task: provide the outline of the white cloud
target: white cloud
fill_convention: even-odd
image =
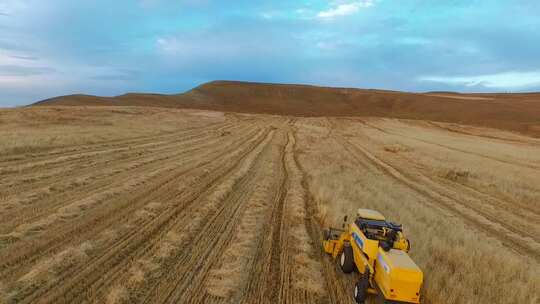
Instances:
[[[156,42],[158,49],[166,53],[177,53],[181,48],[181,46],[180,41],[174,38],[158,38]]]
[[[347,3],[342,3],[336,4],[331,8],[327,10],[321,11],[317,14],[317,17],[323,19],[334,19],[332,18],[347,16],[355,14],[362,8],[366,8],[370,7],[374,5],[374,0],[363,0]]]
[[[1,1],[0,2],[0,13],[3,15],[10,15],[18,13],[23,10],[29,7],[27,1],[17,0],[3,0]]]
[[[190,65],[197,61],[210,62],[224,62],[230,60],[238,60],[243,59],[254,54],[261,56],[277,53],[281,55],[282,50],[277,43],[281,41],[271,34],[254,36],[261,33],[256,29],[251,29],[243,32],[225,33],[218,31],[201,31],[194,33],[186,33],[175,36],[169,36],[157,37],[155,47],[160,57],[166,60],[173,60],[175,64],[181,65],[186,64]]]
[[[268,12],[264,12],[260,14],[262,18],[267,19],[267,20],[272,19],[274,15],[272,13]]]
[[[540,71],[533,72],[507,72],[494,74],[471,76],[428,76],[420,77],[418,81],[441,83],[452,85],[460,85],[468,87],[482,86],[483,87],[493,89],[522,89],[536,86],[540,86]]]

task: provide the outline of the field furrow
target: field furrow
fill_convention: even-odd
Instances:
[[[125,267],[138,253],[147,251],[154,242],[160,240],[159,236],[164,234],[175,221],[179,215],[220,178],[230,170],[230,166],[242,159],[244,154],[260,142],[257,136],[249,147],[244,147],[231,153],[232,159],[228,157],[221,157],[217,163],[210,163],[204,167],[200,168],[199,172],[189,176],[180,185],[178,179],[172,179],[166,182],[168,187],[156,192],[156,197],[146,197],[141,199],[148,203],[157,202],[169,202],[170,207],[159,210],[153,210],[154,214],[148,214],[144,207],[138,215],[140,221],[131,222],[132,229],[112,246],[103,250],[103,254],[86,263],[83,269],[78,271],[76,275],[68,277],[65,284],[66,288],[58,289],[52,294],[48,293],[45,299],[41,298],[40,302],[47,303],[54,303],[61,298],[76,302],[84,301],[87,297],[106,300],[107,291],[110,286],[109,281],[114,281],[114,277],[120,274]]]
[[[297,154],[293,154],[294,161],[301,175],[301,184],[303,189],[306,215],[304,219],[307,232],[316,250],[314,256],[316,260],[319,260],[322,265],[322,270],[324,282],[318,281],[322,283],[328,294],[327,302],[332,303],[353,303],[353,299],[350,295],[355,282],[356,277],[344,276],[338,268],[338,264],[324,253],[320,248],[323,238],[323,232],[320,224],[317,220],[318,207],[316,205],[315,200],[308,184],[308,173],[299,160]],[[297,137],[295,135],[294,140],[296,146]],[[297,152],[298,148],[296,147],[293,151]]]
[[[467,150],[436,142],[416,137],[416,136],[396,132],[378,127],[373,124],[368,123],[362,120],[359,120],[367,126],[377,130],[384,133],[394,136],[400,137],[404,137],[427,144],[436,146],[448,150],[471,155],[476,157],[485,158],[497,162],[510,165],[517,166],[530,169],[540,170],[540,166],[530,163],[526,163],[516,160],[511,160],[502,158],[473,151]]]
[[[480,208],[476,209],[472,206],[455,199],[453,195],[448,193],[449,189],[441,190],[427,177],[420,175],[420,177],[404,172],[383,161],[358,144],[353,144],[342,137],[342,143],[344,146],[349,145],[358,153],[369,160],[386,174],[390,177],[429,198],[435,203],[449,211],[464,219],[474,228],[482,231],[490,237],[499,240],[510,249],[525,255],[533,260],[540,261],[540,247],[534,236],[528,235],[527,231],[520,231],[509,226],[507,222],[500,221],[494,217],[490,216]]]
[[[160,281],[149,297],[144,302],[155,302],[174,303],[183,302],[187,303],[194,302],[199,297],[204,295],[204,287],[203,282],[208,275],[212,265],[218,261],[224,252],[234,235],[235,229],[239,229],[240,221],[245,213],[250,211],[249,205],[264,204],[268,203],[255,199],[255,194],[273,190],[265,187],[263,183],[264,177],[268,180],[272,180],[271,172],[267,174],[260,168],[266,164],[271,165],[275,156],[275,141],[280,138],[273,136],[270,145],[266,146],[249,171],[233,185],[233,190],[222,201],[216,212],[211,214],[201,227],[196,227],[189,235],[184,248],[174,259],[173,271],[167,274],[165,280]]]
[[[62,160],[68,160],[72,158],[79,158],[96,154],[123,151],[132,147],[149,145],[161,142],[168,142],[172,139],[177,138],[190,133],[200,133],[209,130],[214,130],[227,126],[234,125],[231,122],[227,123],[220,122],[189,128],[185,128],[179,131],[173,131],[147,136],[130,137],[123,139],[118,139],[85,145],[78,145],[63,147],[42,152],[23,154],[25,153],[8,154],[4,155],[0,160],[3,170],[11,168],[18,168],[18,166],[23,166],[23,168],[48,164]]]
[[[159,164],[187,160],[186,156],[196,151],[212,147],[221,138],[217,136],[207,136],[201,135],[200,138],[172,144],[163,149],[156,151],[135,152],[132,158],[126,157],[119,161],[110,161],[89,165],[85,162],[79,165],[82,167],[62,171],[52,180],[39,181],[35,183],[27,183],[12,190],[10,196],[6,196],[4,203],[0,205],[0,213],[10,218],[11,222],[3,222],[1,226],[2,231],[10,229],[10,223],[20,222],[20,218],[25,218],[27,222],[30,217],[37,218],[41,212],[55,207],[54,202],[58,196],[62,196],[62,202],[78,199],[77,195],[99,191],[103,193],[103,188],[115,186],[121,182],[125,183],[140,175],[144,176],[144,172],[151,171],[150,167]]]
[[[9,113],[11,127],[22,117],[34,117],[38,122],[25,124],[21,139],[14,133],[0,150],[0,304],[61,303],[103,303],[112,304],[145,303],[234,304],[238,303],[353,304],[353,289],[360,276],[357,272],[345,274],[336,260],[322,250],[323,232],[327,227],[342,228],[352,221],[358,208],[376,209],[393,221],[400,222],[413,247],[409,254],[424,272],[421,304],[506,303],[508,298],[520,303],[535,303],[540,299],[538,275],[540,258],[539,195],[540,159],[536,152],[538,140],[490,129],[395,119],[342,117],[297,117],[164,109],[115,108],[58,108]],[[380,297],[370,296],[366,304],[383,303]],[[46,123],[50,115],[56,115],[50,125]]]
[[[212,149],[199,154],[197,158],[186,162],[186,166],[175,167],[173,163],[169,163],[169,168],[160,171],[162,176],[154,176],[148,184],[134,189],[133,193],[127,192],[115,199],[117,203],[113,201],[108,201],[104,208],[97,209],[81,218],[84,221],[76,220],[70,230],[65,230],[66,225],[61,225],[56,229],[51,229],[34,242],[11,246],[9,251],[4,251],[6,255],[3,260],[2,269],[7,268],[13,272],[9,266],[18,263],[22,258],[27,263],[44,255],[54,256],[54,249],[60,250],[67,246],[65,242],[77,244],[77,240],[81,238],[92,239],[92,235],[106,234],[110,231],[116,231],[125,224],[129,226],[130,221],[137,210],[155,195],[159,197],[167,189],[178,191],[185,182],[181,177],[187,175],[189,179],[196,178],[197,174],[190,177],[189,173],[195,173],[208,175],[210,171],[204,167],[211,163],[211,158],[217,160],[221,163],[228,160],[223,154],[223,149]],[[225,151],[232,149],[236,150],[240,147],[237,142],[233,141],[224,146]],[[125,230],[136,232],[136,226],[132,226]],[[11,248],[20,247],[15,256]],[[242,141],[251,140],[248,132],[248,138],[238,138]],[[15,275],[23,270],[19,268],[11,275]],[[166,198],[164,204],[171,204]]]
[[[235,125],[237,126],[220,127],[221,131],[205,129],[195,133],[189,134],[177,134],[168,138],[149,142],[134,146],[129,146],[113,150],[107,150],[98,152],[86,153],[82,153],[76,157],[54,157],[52,160],[42,163],[43,167],[37,166],[33,164],[24,167],[18,166],[11,169],[4,167],[2,175],[8,177],[16,177],[14,178],[6,178],[2,184],[5,190],[3,193],[4,197],[10,193],[15,193],[25,190],[23,187],[28,187],[36,184],[39,186],[54,184],[57,180],[62,178],[67,174],[81,174],[84,172],[98,172],[103,168],[147,158],[154,154],[161,154],[173,148],[195,144],[203,141],[212,137],[219,136],[224,132],[232,132],[242,125]],[[36,171],[41,172],[41,175],[36,175]]]

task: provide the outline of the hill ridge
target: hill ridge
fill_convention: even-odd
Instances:
[[[183,93],[170,95],[146,93],[128,93],[113,97],[103,97],[80,94],[56,97],[37,102],[33,106],[142,106],[184,108],[230,112],[282,115],[307,117],[338,116],[368,116],[426,120],[465,124],[503,129],[540,137],[540,93],[479,93],[473,94],[450,92],[436,92],[420,93],[350,88],[323,87],[311,85],[270,83],[217,80],[196,87]]]

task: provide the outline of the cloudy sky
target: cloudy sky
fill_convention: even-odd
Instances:
[[[109,96],[131,91],[178,93],[207,81],[219,79],[308,84],[417,91],[444,90],[471,91],[523,91],[540,90],[540,0],[358,0],[261,1],[247,0],[227,1],[197,0],[0,0],[0,106],[21,105],[47,97],[81,92]]]

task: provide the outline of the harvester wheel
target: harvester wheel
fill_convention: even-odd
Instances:
[[[324,229],[323,232],[323,236],[324,240],[329,240],[331,236],[330,230],[328,229]]]
[[[368,294],[369,280],[369,272],[366,272],[358,282],[355,286],[354,293],[354,299],[357,304],[364,304]]]
[[[340,264],[341,268],[344,273],[350,273],[354,271],[354,259],[353,252],[352,248],[349,243],[344,243],[344,248],[341,254],[340,259]]]

